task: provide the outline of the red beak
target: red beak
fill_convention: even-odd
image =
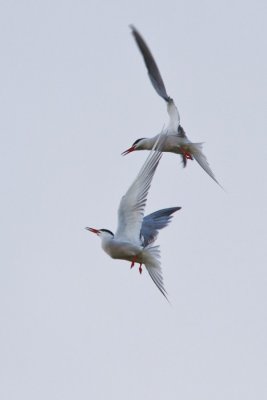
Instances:
[[[86,227],[85,229],[93,233],[98,234],[100,231],[99,230],[94,228]]]
[[[135,146],[133,146],[131,147],[122,153],[120,154],[122,155],[126,155],[134,151],[135,151]]]

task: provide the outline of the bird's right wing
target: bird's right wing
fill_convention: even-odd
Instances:
[[[162,133],[151,151],[138,175],[126,193],[121,200],[118,211],[118,226],[116,234],[115,233],[116,238],[125,241],[129,241],[133,243],[140,243],[140,234],[148,192],[155,172],[162,155],[161,149],[164,144],[166,134]]]
[[[132,33],[139,49],[143,57],[148,73],[150,79],[153,86],[156,91],[164,100],[168,102],[169,101],[169,97],[166,91],[166,89],[162,78],[156,63],[146,43],[140,34],[132,24],[130,27],[132,29]]]
[[[152,243],[156,240],[158,234],[158,230],[165,228],[170,222],[172,218],[172,214],[177,211],[181,209],[181,207],[170,207],[172,208],[167,208],[159,210],[144,217],[141,230],[141,237],[145,247],[146,246]]]

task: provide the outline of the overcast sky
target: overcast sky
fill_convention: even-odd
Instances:
[[[0,396],[1,400],[112,399],[228,400],[267,399],[267,394],[267,279],[266,208],[267,200],[266,177],[267,164],[266,83],[266,9],[264,1],[143,1],[17,1],[0,1],[0,40],[1,46],[0,81],[0,180],[1,184],[0,351]],[[180,112],[182,124],[192,142],[205,142],[204,151],[218,180],[225,188],[225,192],[193,161],[183,170],[179,156],[165,154],[156,173],[148,198],[146,213],[169,206],[182,206],[182,210],[176,213],[170,226],[159,234],[165,284],[172,306],[167,303],[146,272],[140,276],[137,268],[130,269],[130,262],[112,260],[101,250],[99,238],[84,230],[85,226],[116,230],[118,204],[147,157],[148,152],[137,152],[123,158],[120,154],[138,138],[155,135],[168,120],[165,104],[152,88],[142,59],[129,30],[129,23],[134,23],[148,43],[160,68],[168,92],[175,100]]]

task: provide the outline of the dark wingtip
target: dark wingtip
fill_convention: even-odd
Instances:
[[[133,24],[129,24],[129,28],[131,29],[131,33],[135,36],[136,34],[139,35],[140,35],[138,31],[134,25]]]
[[[178,211],[182,209],[182,207],[180,206],[176,206],[178,207],[174,207],[170,208],[170,213],[169,215],[172,219],[172,214],[173,214]]]

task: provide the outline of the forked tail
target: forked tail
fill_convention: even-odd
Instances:
[[[223,189],[223,188],[217,180],[215,176],[210,167],[206,157],[203,153],[202,150],[203,143],[190,143],[189,147],[189,151],[193,156],[194,158],[205,171],[219,186]]]
[[[160,258],[160,253],[159,246],[148,246],[144,248],[143,253],[143,262],[151,278],[160,291],[164,296],[167,300],[169,302],[167,295],[167,293],[164,287],[164,285],[161,267]]]

